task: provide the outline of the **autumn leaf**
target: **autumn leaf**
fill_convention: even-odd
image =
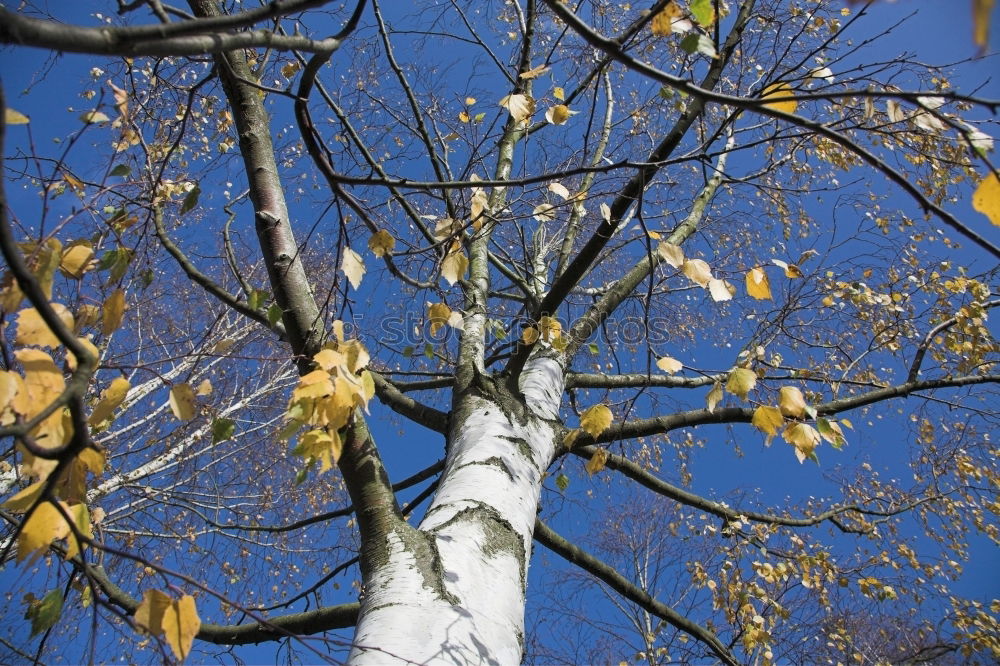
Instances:
[[[734,288],[731,289],[729,284],[725,281],[721,279],[713,278],[708,281],[707,287],[713,301],[722,302],[731,300],[733,296]]]
[[[682,16],[682,11],[678,5],[674,2],[669,2],[662,10],[652,17],[650,27],[653,34],[657,36],[667,36],[671,34],[673,20]]]
[[[973,14],[973,38],[975,43],[981,51],[986,49],[989,39],[989,30],[990,16],[995,0],[973,0],[972,12]]]
[[[548,65],[542,64],[519,74],[519,78],[526,80],[531,80],[537,78],[550,70]]]
[[[444,259],[441,266],[441,275],[451,286],[465,277],[469,263],[468,259],[462,251],[460,243],[456,243],[457,249],[453,248],[451,252]]]
[[[96,110],[93,110],[82,113],[79,118],[83,123],[88,124],[107,122],[111,120],[109,116],[102,112]]]
[[[780,411],[778,408],[769,406],[760,406],[754,411],[751,422],[752,425],[767,434],[766,443],[770,443],[771,439],[777,434],[778,430],[783,424],[784,420]]]
[[[595,438],[605,431],[611,424],[613,420],[613,415],[610,409],[606,405],[598,404],[590,407],[581,414],[580,421],[580,428]]]
[[[786,442],[794,446],[797,459],[802,463],[807,459],[814,456],[814,450],[820,442],[820,434],[811,426],[804,423],[794,423],[786,427],[782,435]]]
[[[796,278],[802,278],[804,274],[798,266],[794,264],[790,264],[782,260],[776,259],[772,259],[772,263],[777,266],[781,267],[784,271],[786,277],[791,279]]]
[[[535,103],[533,99],[523,94],[516,94],[506,96],[501,100],[499,105],[507,109],[516,122],[520,122],[528,119],[534,114],[535,108]]]
[[[974,192],[972,202],[973,208],[987,216],[993,225],[1000,226],[1000,177],[991,172],[982,179]]]
[[[716,382],[706,397],[706,409],[712,414],[723,397],[723,387],[720,382]]]
[[[684,257],[683,252],[680,246],[669,242],[663,241],[658,244],[657,252],[662,259],[668,264],[674,268],[681,268],[684,263]]]
[[[524,343],[528,345],[534,344],[539,338],[539,333],[536,327],[530,326],[525,328],[522,332],[521,338]]]
[[[712,278],[711,269],[706,261],[699,259],[690,259],[683,262],[681,270],[689,279],[703,287],[707,287]]]
[[[565,186],[558,182],[551,182],[547,187],[548,191],[552,192],[561,198],[561,199],[566,200],[570,198],[570,191]]]
[[[562,104],[558,104],[551,107],[546,111],[545,116],[546,120],[551,124],[558,125],[564,125],[572,114],[572,113],[566,105]]]
[[[758,377],[754,371],[746,368],[736,368],[730,374],[727,380],[726,387],[727,391],[745,400],[750,390],[754,388]]]
[[[553,220],[555,216],[554,212],[556,207],[551,204],[547,203],[541,203],[533,209],[532,214],[535,220],[541,222],[547,222]]]
[[[747,272],[745,278],[746,288],[749,295],[753,298],[759,300],[770,300],[772,297],[768,279],[766,274],[762,268],[756,267]]]
[[[689,7],[691,14],[700,25],[707,28],[713,24],[716,18],[713,4],[713,0],[690,0]]]
[[[19,535],[16,560],[20,562],[30,556],[29,563],[33,561],[49,547],[54,541],[68,537],[69,541],[66,552],[66,560],[74,557],[80,552],[82,545],[73,535],[71,527],[64,516],[63,512],[69,515],[78,531],[85,536],[90,537],[89,512],[84,504],[69,505],[64,502],[59,502],[59,507],[48,500],[37,505],[23,524]]]
[[[789,418],[803,418],[806,413],[806,409],[807,405],[800,389],[793,386],[783,386],[779,392],[779,407],[782,414]]]
[[[85,243],[79,243],[69,247],[63,252],[59,269],[66,276],[73,279],[81,280],[85,272],[91,269],[94,265],[94,252],[91,246]]]
[[[29,117],[11,108],[8,107],[4,109],[4,121],[6,125],[11,125],[28,124],[30,121]]]
[[[102,335],[107,336],[111,334],[121,326],[123,319],[125,308],[125,292],[121,289],[116,289],[105,301],[102,310]]]
[[[196,396],[206,396],[212,394],[212,385],[210,379],[204,379],[198,386],[195,391]]]
[[[61,589],[57,588],[51,590],[40,600],[31,600],[25,614],[25,618],[31,621],[31,637],[44,632],[54,626],[61,616],[64,601]]]
[[[794,91],[788,83],[780,82],[769,85],[763,92],[760,99],[781,98],[786,98],[791,97]],[[795,113],[798,103],[793,99],[786,99],[781,101],[763,103],[765,107],[787,113]]]
[[[370,250],[375,256],[380,258],[386,254],[392,252],[395,246],[395,240],[388,231],[383,229],[378,231],[369,238],[368,242],[368,246]]]
[[[341,263],[340,269],[346,276],[352,287],[356,289],[360,286],[363,276],[366,271],[362,258],[355,251],[345,246]]]
[[[34,308],[25,308],[18,313],[17,324],[17,334],[15,340],[17,344],[38,346],[52,348],[58,347],[61,343],[41,317],[40,313]],[[56,303],[49,304],[59,319],[68,330],[72,331],[74,327],[73,315],[63,305]]]
[[[835,420],[831,420],[821,417],[816,419],[818,431],[821,437],[832,445],[835,449],[839,449],[846,445],[846,439],[840,426]]]
[[[603,470],[606,465],[608,457],[608,451],[603,448],[598,448],[594,453],[586,464],[585,468],[589,475],[593,475]]]
[[[91,415],[88,421],[91,426],[97,426],[110,419],[115,409],[121,405],[131,387],[130,382],[126,379],[122,377],[116,377],[102,393],[99,401],[92,410]]]
[[[136,624],[155,636],[163,635],[165,641],[170,647],[178,661],[183,661],[190,652],[192,643],[200,628],[201,624],[196,608],[195,599],[189,595],[183,595],[180,599],[176,600],[157,590],[150,589],[146,591],[142,602],[135,611],[134,620]]]
[[[430,329],[431,335],[435,335],[439,330],[447,324],[452,311],[445,303],[435,303],[433,304],[428,304],[427,317],[430,324]]]
[[[659,369],[669,374],[673,374],[680,371],[684,366],[680,362],[673,358],[668,356],[664,356],[657,360],[656,364]]]
[[[180,420],[184,421],[192,419],[196,415],[197,411],[195,391],[190,384],[184,383],[176,384],[171,388],[169,395],[169,405],[175,417]]]

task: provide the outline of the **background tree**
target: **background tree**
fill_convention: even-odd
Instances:
[[[0,38],[7,44],[87,55],[62,59],[90,77],[76,127],[61,136],[34,101],[77,76],[53,68],[21,100],[5,102],[0,248],[5,256],[0,431],[9,443],[2,479],[8,587],[4,644],[13,654],[45,660],[157,650],[170,659],[271,640],[309,661],[500,663],[566,661],[870,662],[997,658],[997,603],[965,592],[961,566],[985,538],[996,542],[996,342],[988,324],[998,256],[994,231],[963,200],[998,224],[999,177],[990,162],[996,101],[914,54],[886,55],[881,43],[903,29],[836,2],[662,0],[644,8],[603,1],[400,3],[291,0],[254,6],[193,0],[186,6],[119,1],[115,18],[0,9]],[[567,565],[528,569],[533,549]],[[69,641],[86,625],[90,642]],[[43,150],[39,133],[61,139]]]

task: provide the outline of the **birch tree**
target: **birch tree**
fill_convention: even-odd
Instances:
[[[963,563],[997,542],[995,326],[1000,178],[991,160],[997,101],[977,85],[975,60],[941,68],[928,53],[887,55],[887,44],[908,25],[893,8],[769,0],[425,2],[286,0],[272,3],[120,1],[99,14],[0,7],[0,35],[13,63],[54,62],[22,96],[5,89],[3,140],[0,433],[3,438],[5,649],[20,658],[200,660],[268,643],[275,658],[364,663],[517,663],[528,660],[744,663],[811,662],[875,663],[950,657],[986,661],[1000,657],[997,601],[970,594]],[[984,10],[979,6],[969,52],[986,43]],[[71,81],[73,126],[57,113]]]

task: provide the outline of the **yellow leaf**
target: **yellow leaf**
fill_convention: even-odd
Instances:
[[[363,276],[366,271],[362,258],[350,248],[345,246],[340,269],[347,277],[352,287],[356,289],[360,286]]]
[[[95,305],[84,304],[86,305],[80,305],[76,313],[75,322],[75,333],[98,322],[101,318],[101,308]]]
[[[673,374],[680,371],[683,367],[681,363],[672,357],[666,356],[660,358],[656,363],[657,367],[668,374]]]
[[[672,34],[672,24],[674,20],[682,15],[682,11],[678,5],[673,2],[669,2],[661,11],[654,15],[650,23],[651,30],[654,35],[661,36],[666,36]]]
[[[117,289],[105,300],[102,312],[102,335],[108,336],[119,328],[122,324],[125,307],[125,292],[121,289]]]
[[[780,389],[779,394],[779,407],[782,414],[787,417],[792,418],[803,418],[806,412],[806,403],[803,394],[799,388],[792,386],[785,386]]]
[[[721,382],[716,382],[706,397],[706,409],[712,414],[723,397],[723,388]]]
[[[711,269],[707,262],[700,259],[684,260],[681,268],[682,272],[691,280],[703,287],[707,287],[712,278]]]
[[[772,297],[767,276],[762,267],[755,267],[746,273],[745,280],[747,292],[753,298],[759,300],[770,300]]]
[[[772,263],[782,268],[786,277],[791,279],[796,278],[802,278],[804,274],[798,266],[794,264],[790,264],[784,261],[776,259],[772,259]]]
[[[463,123],[469,123],[471,120],[471,115],[465,110],[459,111],[458,117],[459,121]]]
[[[281,73],[284,78],[289,79],[293,77],[295,73],[299,71],[300,67],[300,63],[297,61],[290,61],[281,68]]]
[[[178,661],[183,661],[190,652],[193,641],[201,626],[194,598],[189,595],[183,595],[178,601],[157,590],[147,590],[142,602],[136,610],[134,618],[136,624],[156,636],[163,635]]]
[[[441,275],[451,286],[465,277],[469,263],[467,258],[462,251],[460,243],[456,243],[457,249],[453,246],[452,250],[444,259],[441,266]]]
[[[660,257],[668,264],[674,268],[681,268],[684,263],[684,257],[683,252],[680,246],[669,242],[665,241],[658,244],[657,251]]]
[[[789,84],[782,82],[778,82],[768,86],[763,92],[760,99],[779,98],[789,98],[793,95],[793,90]],[[765,107],[787,113],[794,113],[797,108],[797,101],[794,99],[785,99],[781,101],[769,102],[764,104]]]
[[[522,333],[522,340],[525,344],[529,345],[533,344],[538,340],[539,336],[538,330],[534,326],[529,326],[524,329]]]
[[[475,104],[477,100],[475,100],[477,99],[472,97],[469,97],[465,98],[465,103],[467,106],[471,106]]]
[[[110,419],[114,411],[124,400],[130,388],[130,384],[128,380],[122,377],[116,377],[102,393],[99,402],[95,406],[88,421],[91,426],[96,426]]]
[[[552,182],[546,187],[549,191],[554,193],[562,199],[565,200],[569,199],[571,195],[570,191],[565,186],[558,182]]]
[[[552,342],[560,338],[562,334],[562,325],[557,318],[546,316],[542,316],[539,321],[537,327],[541,339],[547,342]]]
[[[40,313],[34,308],[25,308],[18,313],[16,343],[24,345],[32,345],[53,348],[58,347],[61,343],[41,317]],[[73,331],[73,316],[62,304],[52,303],[51,307],[68,330]]]
[[[808,458],[812,455],[815,448],[820,442],[820,435],[812,426],[802,423],[794,423],[785,428],[783,435],[784,440],[794,446],[796,455],[800,463],[804,462]]]
[[[81,121],[87,124],[107,122],[111,120],[106,114],[100,111],[93,110],[82,113],[80,117]]]
[[[20,562],[30,555],[34,555],[29,561],[33,561],[56,540],[66,537],[70,531],[70,527],[56,506],[50,502],[46,501],[38,505],[27,520],[23,524],[19,535],[16,560]]]
[[[559,86],[555,86],[552,91],[553,97],[561,101],[565,99],[565,93],[563,88]]]
[[[519,74],[519,78],[527,80],[534,79],[549,71],[550,67],[543,64],[526,71]]]
[[[86,504],[80,503],[69,505],[63,504],[73,521],[72,527],[76,529],[74,530],[68,526],[66,538],[68,543],[65,555],[65,559],[69,560],[75,557],[86,547],[84,543],[79,540],[76,535],[77,534],[87,538],[92,538],[91,525],[89,514]]]
[[[9,108],[5,108],[4,121],[6,125],[13,125],[26,124],[30,122],[29,117],[15,110],[8,107]]]
[[[500,106],[506,108],[510,113],[513,119],[518,122],[529,119],[534,113],[535,109],[535,103],[533,99],[523,94],[515,94],[504,97],[500,102]]]
[[[583,430],[595,438],[605,431],[611,424],[613,420],[613,415],[610,409],[606,405],[598,404],[590,407],[581,414],[580,425]]]
[[[85,186],[83,182],[81,181],[68,171],[63,171],[63,178],[68,185],[73,189],[79,192],[84,190]]]
[[[94,250],[87,244],[80,243],[69,247],[62,255],[60,266],[61,272],[68,277],[75,279],[81,279],[86,271],[93,267]]]
[[[196,396],[206,396],[211,394],[212,390],[212,385],[209,379],[204,379],[198,386],[195,392]]]
[[[564,438],[563,443],[567,450],[570,450],[583,431],[579,428],[575,428],[567,432]]]
[[[552,204],[546,203],[542,203],[534,208],[532,212],[534,219],[540,222],[547,222],[553,220],[555,216],[554,212],[555,208]]]
[[[778,408],[769,406],[760,406],[753,413],[751,424],[768,435],[767,442],[769,445],[771,439],[777,434],[779,428],[783,425],[784,421],[781,412]]]
[[[87,349],[95,359],[99,359],[100,355],[99,351],[90,339],[86,338],[77,338],[78,343]],[[67,353],[66,358],[66,364],[70,371],[75,371],[78,366],[78,359],[74,353]]]
[[[993,225],[1000,226],[1000,177],[993,173],[989,173],[981,181],[973,195],[972,203],[975,210],[982,213],[988,217]]]
[[[439,330],[446,325],[451,314],[451,310],[445,303],[429,304],[427,314],[430,325],[431,335],[435,335]]]
[[[566,123],[571,114],[569,108],[563,104],[558,104],[549,108],[546,112],[545,117],[548,122],[555,125],[562,125]]]
[[[39,481],[26,487],[11,497],[2,504],[2,508],[18,513],[24,513],[39,500],[46,484],[46,481]]]
[[[994,4],[994,0],[973,0],[973,34],[975,44],[982,50],[986,48],[988,44],[988,39],[990,16]]]
[[[176,384],[171,388],[169,396],[169,404],[172,411],[176,418],[180,420],[191,420],[196,414],[196,399],[194,389],[187,383]]]
[[[757,379],[756,373],[752,370],[745,368],[736,368],[729,375],[726,385],[726,390],[742,399],[746,399],[747,395],[755,386]]]
[[[585,468],[589,475],[592,475],[599,472],[605,468],[608,457],[608,452],[603,448],[598,448],[586,464]]]

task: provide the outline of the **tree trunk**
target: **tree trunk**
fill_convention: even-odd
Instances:
[[[388,532],[378,554],[365,566],[361,611],[349,664],[380,664],[395,658],[416,663],[493,664],[519,664],[523,649],[526,575],[542,478],[553,455],[560,426],[557,417],[564,373],[559,361],[538,353],[527,363],[519,386],[524,399],[483,377],[459,400],[452,414],[447,462],[437,494],[417,530],[400,521]]]

